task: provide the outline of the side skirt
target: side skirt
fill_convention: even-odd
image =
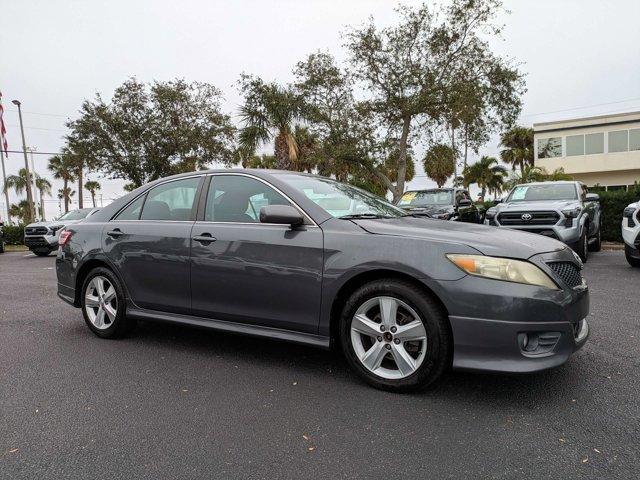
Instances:
[[[186,325],[196,327],[242,334],[265,337],[272,339],[304,344],[329,350],[331,338],[312,334],[279,329],[269,327],[231,322],[192,316],[179,314],[167,313],[157,311],[142,309],[128,304],[126,315],[137,319]]]

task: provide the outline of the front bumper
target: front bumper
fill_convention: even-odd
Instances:
[[[634,226],[632,228],[629,224],[629,219],[625,217],[622,222],[622,235],[624,242],[630,249],[638,251],[640,255],[640,222],[636,222],[634,219]],[[635,212],[634,214],[634,218],[637,218]]]
[[[58,246],[58,235],[24,235],[24,243],[28,248],[33,249],[46,248],[51,250],[55,250]]]
[[[468,276],[456,281],[440,282],[447,289],[442,297],[448,310],[454,345],[453,367],[457,369],[498,372],[516,372],[523,373],[543,370],[561,365],[588,340],[589,332],[587,320],[589,312],[589,293],[586,284],[571,289],[547,266],[548,262],[576,262],[574,255],[567,248],[561,251],[535,256],[528,260],[537,265],[559,284],[560,290],[553,290],[532,286]]]

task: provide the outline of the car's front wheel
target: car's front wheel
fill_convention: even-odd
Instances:
[[[596,234],[589,245],[589,250],[593,252],[597,252],[601,251],[601,225],[598,225],[598,228]]]
[[[126,317],[125,299],[122,287],[117,277],[108,268],[98,267],[91,271],[85,279],[83,284],[81,304],[84,318],[89,328],[98,336],[102,338],[115,338],[125,335],[134,325],[134,321]]]
[[[638,258],[634,256],[632,256],[632,252],[633,250],[629,246],[625,244],[625,255],[626,259],[630,266],[637,268],[640,268],[640,258]]]
[[[38,256],[45,257],[50,255],[51,251],[52,250],[46,249],[35,249],[37,250],[33,250],[33,253]]]
[[[575,246],[574,249],[584,264],[588,259],[588,254],[589,250],[588,245],[588,238],[586,233],[587,227],[583,228],[583,232]]]
[[[438,303],[427,293],[410,282],[392,279],[383,279],[366,284],[353,293],[344,307],[340,325],[340,343],[348,363],[365,381],[378,388],[393,391],[410,391],[424,388],[438,380],[450,363],[451,343],[447,317]]]

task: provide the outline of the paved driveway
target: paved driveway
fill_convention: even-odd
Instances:
[[[603,252],[592,256],[586,268],[592,298],[592,340],[560,369],[528,376],[502,376],[455,373],[448,375],[438,389],[421,395],[395,395],[374,390],[357,381],[339,357],[324,351],[246,337],[146,323],[127,339],[112,341],[97,339],[84,325],[80,312],[56,299],[54,259],[16,253],[0,254],[0,479],[67,478],[89,479],[176,478],[455,478],[638,478],[640,455],[640,270],[628,267],[621,252]]]

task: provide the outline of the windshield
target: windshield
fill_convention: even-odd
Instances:
[[[324,178],[291,174],[278,174],[277,176],[336,218],[347,218],[356,216],[387,217],[397,217],[406,216],[405,212],[373,194],[347,184]]]
[[[453,190],[426,190],[424,191],[411,191],[407,192],[403,195],[398,203],[398,206],[405,207],[443,206],[448,205],[453,205]]]
[[[551,184],[527,185],[519,185],[514,188],[507,199],[507,202],[544,201],[563,200],[574,200],[578,199],[575,184]]]
[[[78,220],[83,219],[90,213],[92,209],[77,209],[79,210],[75,210],[68,212],[57,219],[58,220]]]

